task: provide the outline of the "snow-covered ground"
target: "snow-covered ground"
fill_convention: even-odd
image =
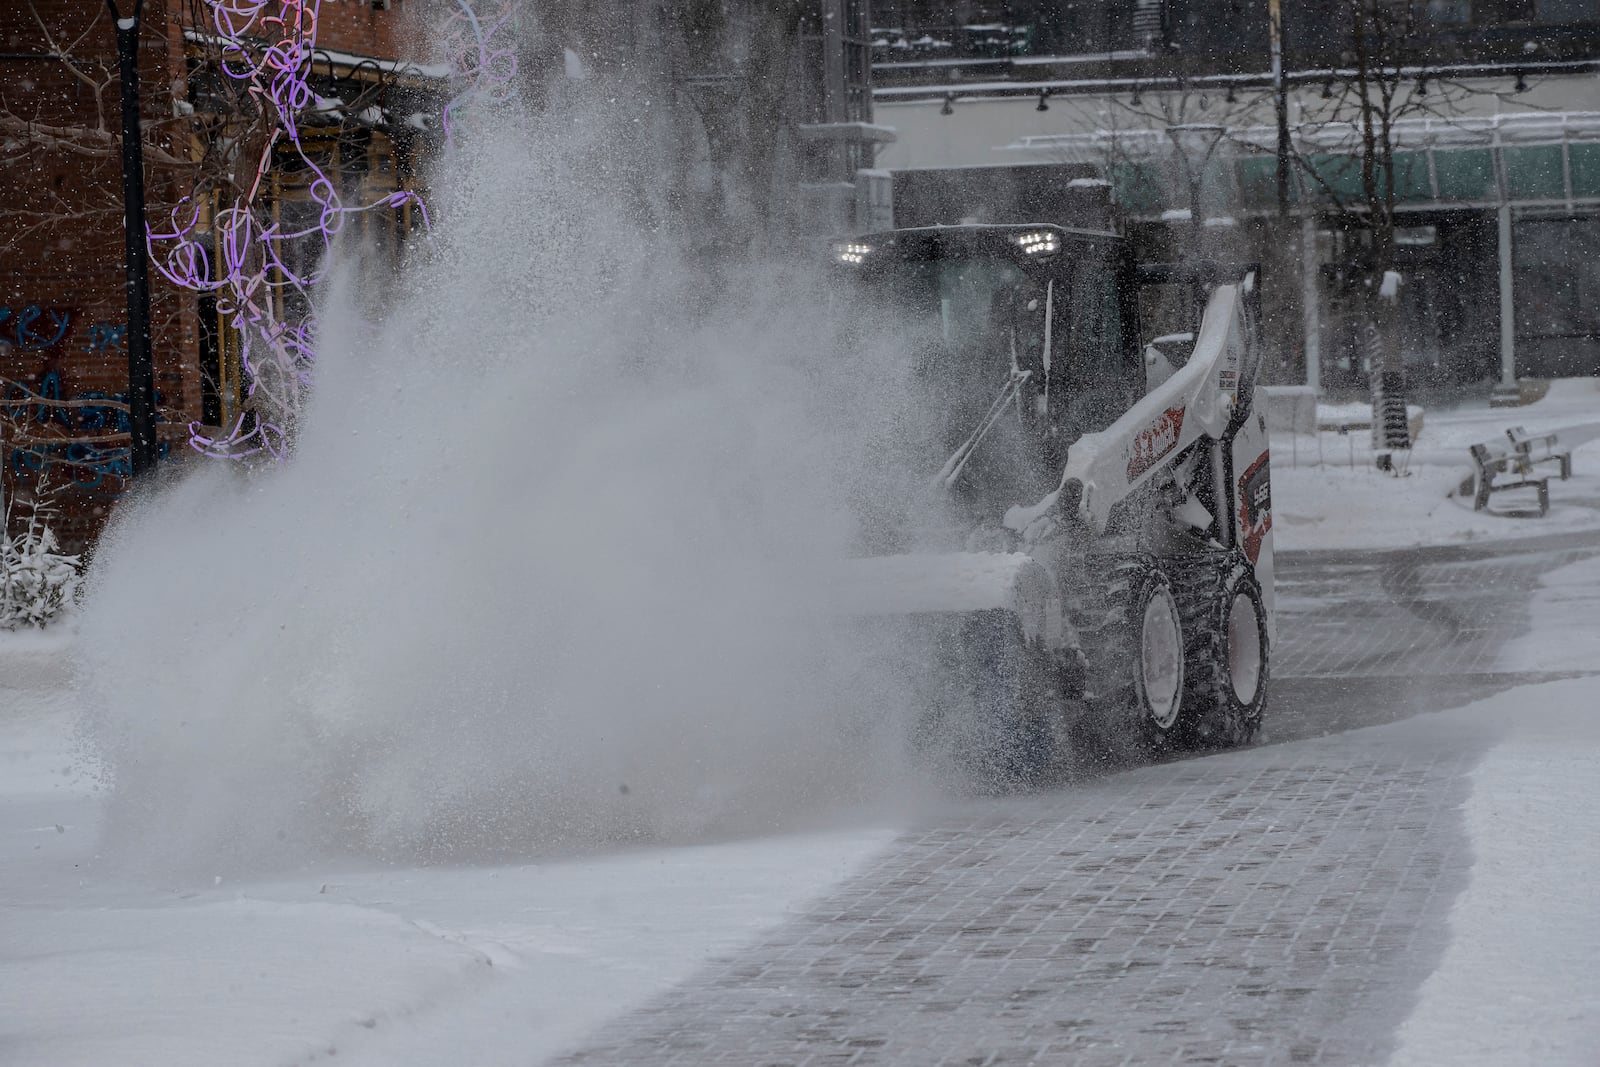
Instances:
[[[510,865],[443,868],[327,864],[287,878],[162,887],[130,881],[101,870],[95,856],[101,805],[74,744],[75,692],[64,666],[73,635],[0,634],[0,1061],[8,1065],[158,1067],[308,1063],[529,1064],[563,1050],[604,1020],[669,987],[710,956],[733,949],[846,875],[894,836],[884,825]]]
[[[1451,939],[1442,962],[1424,984],[1418,1002],[1400,1032],[1401,1045],[1392,1062],[1397,1065],[1537,1065],[1593,1063],[1600,1041],[1600,911],[1594,888],[1600,881],[1600,807],[1594,789],[1600,758],[1600,715],[1596,714],[1596,681],[1585,677],[1514,689],[1466,709],[1439,716],[1441,730],[1485,723],[1501,724],[1507,731],[1472,773],[1472,791],[1463,812],[1475,859],[1469,883],[1450,913]]]
[[[733,950],[848,875],[895,837],[893,823],[514,863],[438,866],[311,860],[290,874],[204,878],[169,885],[132,880],[97,859],[104,802],[76,727],[81,699],[70,664],[78,637],[71,622],[51,633],[0,634],[0,1060],[12,1065],[180,1065],[313,1063],[531,1063],[572,1046],[612,1018],[676,983],[707,957]],[[1437,718],[1441,730],[1496,728],[1504,734],[1475,771],[1466,817],[1478,861],[1451,917],[1453,941],[1404,1028],[1397,1063],[1579,1063],[1600,1031],[1600,995],[1592,962],[1599,957],[1600,809],[1592,787],[1600,753],[1595,681],[1580,679],[1523,687]],[[1408,478],[1395,479],[1340,459],[1348,441],[1328,436],[1321,466],[1293,465],[1278,439],[1274,491],[1280,548],[1438,543],[1596,527],[1600,446],[1580,449],[1572,482],[1552,484],[1554,507],[1547,521],[1480,516],[1444,494],[1464,471],[1465,445],[1520,423],[1532,429],[1578,421],[1600,406],[1593,382],[1571,382],[1528,409],[1431,413]],[[1590,670],[1600,661],[1591,623],[1600,604],[1600,561],[1588,560],[1549,574],[1534,604],[1534,633],[1503,651],[1506,671]],[[1314,440],[1294,441],[1302,461],[1315,453]]]
[[[1600,883],[1600,803],[1594,786],[1600,765],[1600,683],[1592,676],[1515,688],[1464,709],[1433,716],[1440,730],[1492,729],[1501,736],[1472,774],[1472,791],[1464,810],[1475,859],[1468,886],[1450,912],[1451,941],[1442,962],[1424,985],[1418,1003],[1402,1029],[1394,1065],[1535,1065],[1592,1063],[1600,1042],[1600,913],[1594,887]],[[1600,637],[1596,636],[1593,608],[1600,605],[1600,559],[1591,558],[1547,574],[1533,602],[1530,635],[1506,648],[1502,666],[1508,670],[1592,671],[1600,666]]]
[[[1591,1064],[1600,1040],[1600,913],[1593,887],[1600,882],[1600,805],[1593,788],[1600,765],[1600,680],[1586,677],[1514,688],[1466,708],[1432,716],[1439,731],[1492,730],[1500,737],[1472,774],[1472,791],[1464,812],[1475,858],[1468,886],[1450,912],[1451,943],[1402,1029],[1393,1065]],[[1550,481],[1551,509],[1545,518],[1516,518],[1478,512],[1454,490],[1472,470],[1469,445],[1500,440],[1509,426],[1535,432],[1600,419],[1600,379],[1555,381],[1546,397],[1526,407],[1493,409],[1480,405],[1427,413],[1403,478],[1375,470],[1368,432],[1274,435],[1273,494],[1275,546],[1281,549],[1351,549],[1468,543],[1600,528],[1600,441],[1580,446],[1573,453],[1573,478]],[[1498,669],[1513,672],[1592,671],[1600,667],[1600,559],[1586,559],[1546,574],[1534,599],[1529,633],[1502,650]],[[1520,498],[1498,493],[1490,506],[1506,509],[1532,504],[1532,491],[1518,490]]]
[[[1573,453],[1573,478],[1559,481],[1553,465],[1539,467],[1540,475],[1550,474],[1550,513],[1542,518],[1520,518],[1473,511],[1471,497],[1452,493],[1473,470],[1468,448],[1474,443],[1504,440],[1505,429],[1519,425],[1533,432],[1600,419],[1600,378],[1556,380],[1545,397],[1525,407],[1489,408],[1485,402],[1449,410],[1427,410],[1413,452],[1404,460],[1406,475],[1398,478],[1375,468],[1368,430],[1358,429],[1343,435],[1327,429],[1315,435],[1282,433],[1273,436],[1273,520],[1277,549],[1322,549],[1449,544],[1600,528],[1600,440],[1582,445]],[[1533,490],[1513,490],[1493,496],[1491,509],[1514,510],[1533,506]]]

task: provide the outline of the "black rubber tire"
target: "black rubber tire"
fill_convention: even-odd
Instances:
[[[1181,740],[1186,747],[1200,750],[1244,746],[1257,737],[1267,704],[1270,673],[1270,648],[1262,593],[1249,562],[1234,552],[1192,561],[1180,569],[1180,600],[1186,636],[1185,661],[1185,713]],[[1245,622],[1254,632],[1258,670],[1252,687],[1247,674],[1234,678],[1235,650],[1231,647],[1230,616],[1239,597],[1253,614],[1253,624]],[[1248,649],[1239,650],[1245,657],[1240,666],[1249,661]]]
[[[1091,731],[1078,742],[1092,759],[1116,763],[1171,747],[1182,732],[1187,714],[1185,685],[1182,674],[1187,668],[1186,658],[1180,661],[1176,709],[1159,716],[1143,683],[1143,622],[1146,606],[1156,596],[1169,595],[1176,601],[1181,630],[1182,601],[1168,576],[1152,557],[1140,556],[1105,561],[1107,566],[1089,565],[1090,575],[1105,574],[1103,582],[1097,584],[1091,576],[1074,616],[1086,665],[1086,697]]]

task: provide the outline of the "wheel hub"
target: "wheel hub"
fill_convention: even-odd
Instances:
[[[1140,665],[1144,693],[1149,713],[1159,728],[1168,729],[1176,722],[1179,712],[1182,680],[1183,650],[1181,625],[1177,605],[1169,590],[1161,587],[1150,597],[1145,607],[1141,630]]]
[[[1256,604],[1250,596],[1240,593],[1233,597],[1228,616],[1228,662],[1230,683],[1239,702],[1247,706],[1254,701],[1260,684],[1263,660],[1260,622]]]

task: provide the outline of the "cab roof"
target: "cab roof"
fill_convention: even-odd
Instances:
[[[1107,249],[1126,245],[1124,239],[1112,233],[1050,225],[973,224],[954,226],[931,226],[881,231],[835,242],[836,248],[846,245],[870,252],[874,259],[917,260],[963,254],[1013,252],[1030,237],[1053,237],[1049,244],[1063,246],[1093,244]]]

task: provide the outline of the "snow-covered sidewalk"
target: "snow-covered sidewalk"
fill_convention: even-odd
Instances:
[[[1443,730],[1491,730],[1499,738],[1471,774],[1471,792],[1463,811],[1474,857],[1468,888],[1456,901],[1450,916],[1451,941],[1441,964],[1425,983],[1418,1003],[1402,1029],[1395,1065],[1536,1065],[1592,1063],[1600,1036],[1600,907],[1594,890],[1600,875],[1600,674],[1516,688],[1467,708],[1435,717]],[[1600,602],[1599,555],[1548,573],[1532,600],[1530,633],[1502,650],[1502,667],[1509,671],[1600,671],[1600,640],[1594,622]]]
[[[270,1064],[314,1062],[528,1064],[594,1040],[616,1019],[689,978],[705,963],[756,942],[895,844],[893,827],[842,830],[517,865],[446,868],[335,866],[267,880],[154,889],[103,875],[93,863],[99,802],[75,770],[70,679],[60,668],[63,639],[0,639],[0,1059],[16,1064]],[[1600,911],[1587,888],[1600,881],[1599,807],[1592,786],[1600,760],[1600,719],[1593,677],[1520,686],[1473,706],[1311,742],[1318,760],[1360,762],[1376,751],[1424,751],[1439,739],[1469,738],[1486,753],[1470,771],[1464,819],[1474,863],[1449,916],[1449,943],[1400,1031],[1395,1064],[1583,1064],[1600,1041]],[[1507,672],[1586,670],[1596,665],[1592,638],[1573,619],[1600,594],[1600,562],[1590,560],[1550,573],[1532,605],[1532,632],[1503,651]],[[1217,773],[1227,780],[1278,759],[1306,762],[1289,747],[1223,756]],[[1143,779],[1205,772],[1202,761],[1138,771]],[[1267,797],[1292,826],[1295,806],[1323,795],[1314,789],[1303,800]],[[1360,778],[1364,770],[1328,765],[1326,775]],[[987,875],[1002,896],[1009,876],[998,869]],[[1069,796],[1053,802],[1065,819],[1076,809]]]
[[[1600,680],[1590,677],[1522,687],[1441,718],[1440,727],[1466,729],[1491,725],[1505,732],[1471,774],[1471,792],[1463,811],[1474,857],[1469,883],[1450,913],[1450,941],[1442,961],[1423,986],[1417,1004],[1400,1030],[1401,1043],[1392,1060],[1395,1065],[1480,1065],[1499,1067],[1591,1064],[1600,1045],[1600,945],[1600,802],[1595,793],[1600,774]]]
[[[740,945],[849,873],[895,835],[883,826],[679,848],[653,848],[535,864],[449,869],[324,868],[277,880],[153,889],[95,872],[98,801],[74,768],[72,709],[58,669],[45,669],[42,643],[0,635],[0,1062],[58,1067],[301,1064],[335,1056],[341,1064],[529,1064],[571,1045],[596,1025],[665,989],[713,956]]]
[[[527,1064],[559,1052],[608,1018],[669,987],[709,958],[736,948],[834,884],[894,837],[893,828],[875,826],[676,848],[642,848],[606,855],[511,866],[445,868],[323,867],[293,877],[160,888],[119,880],[94,864],[100,808],[74,742],[75,699],[65,665],[71,634],[0,634],[0,1062],[19,1067],[166,1067],[308,1063],[336,1056],[339,1063]]]
[[[679,849],[654,849],[594,859],[486,869],[322,872],[310,878],[165,892],[59,876],[29,887],[6,880],[0,914],[0,1057],[10,1064],[73,1065],[297,1064],[335,1055],[340,1063],[531,1063],[571,1045],[602,1021],[669,987],[712,956],[732,950],[847,873],[892,835],[867,829]],[[62,864],[93,827],[7,822],[5,869],[17,871],[15,848],[43,839]],[[52,816],[43,805],[29,805],[33,823]]]

